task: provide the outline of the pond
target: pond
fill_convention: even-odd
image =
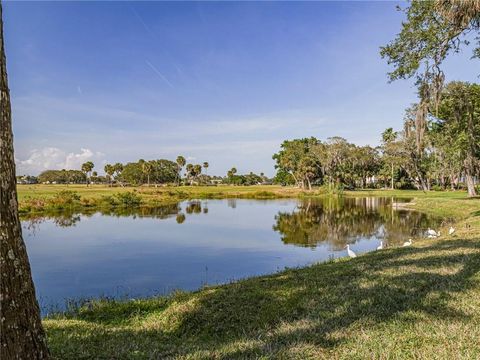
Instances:
[[[396,208],[397,199],[383,198],[327,198],[312,200],[285,199],[279,200],[244,200],[236,199],[189,201],[154,208],[128,209],[70,214],[66,213],[23,219],[22,224],[38,298],[43,314],[64,309],[68,301],[102,297],[133,298],[169,293],[176,289],[189,290],[197,289],[205,285],[224,283],[255,275],[274,273],[287,267],[295,267],[346,256],[345,244],[350,244],[353,251],[360,253],[375,250],[381,240],[387,246],[399,246],[410,237],[423,233],[426,228],[436,226],[440,221],[425,214]]]

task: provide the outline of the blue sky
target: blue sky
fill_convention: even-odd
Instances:
[[[388,64],[379,57],[379,46],[386,44],[399,32],[403,15],[395,10],[396,2],[280,2],[223,2],[163,3],[157,2],[89,2],[37,3],[3,2],[8,72],[12,99],[17,168],[19,174],[35,174],[47,168],[77,168],[84,160],[92,160],[100,171],[105,162],[119,162],[164,158],[174,159],[180,153],[193,163],[210,162],[209,173],[223,175],[234,165],[242,173],[252,171],[274,175],[272,156],[284,139],[311,136],[324,140],[331,136],[342,136],[355,143],[377,145],[381,132],[388,127],[400,128],[405,107],[415,101],[415,90],[411,81],[387,82]],[[466,51],[449,59],[445,65],[447,80],[477,81],[478,65],[469,60],[470,52]]]

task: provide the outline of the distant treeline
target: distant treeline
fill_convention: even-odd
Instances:
[[[57,183],[61,184],[72,183],[85,183],[87,178],[86,174],[79,170],[47,170],[38,175],[37,181],[41,183]]]
[[[269,183],[268,178],[262,173],[258,175],[252,172],[244,175],[238,175],[236,169],[232,168],[225,177],[206,175],[209,165],[208,161],[201,164],[187,164],[184,156],[178,156],[175,162],[167,159],[147,160],[141,159],[136,162],[108,164],[104,166],[105,175],[100,175],[94,170],[95,166],[91,161],[82,164],[81,170],[45,170],[38,177],[30,176],[18,176],[16,182],[26,184],[40,183],[49,184],[88,184],[131,185],[155,184],[198,185],[232,184],[237,185],[252,185]]]

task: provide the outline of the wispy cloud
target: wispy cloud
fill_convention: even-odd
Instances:
[[[147,24],[139,13],[131,6],[130,7],[131,11],[132,11],[138,20],[140,21],[144,28],[149,34],[153,36],[154,35],[151,29]]]
[[[147,60],[145,60],[146,64],[159,76],[162,80],[172,88],[174,88],[173,84],[155,67],[152,63]]]

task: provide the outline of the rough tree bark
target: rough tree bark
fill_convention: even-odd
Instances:
[[[474,125],[475,122],[474,117],[475,109],[475,105],[472,103],[470,106],[469,113],[467,118],[468,134],[468,150],[469,152],[464,162],[465,166],[465,174],[467,186],[468,194],[471,197],[477,196],[475,188],[474,177],[476,165],[475,154],[477,153],[478,141],[475,136]]]
[[[28,258],[22,235],[18,212],[11,118],[11,108],[6,69],[6,60],[4,46],[2,6],[0,2],[1,77],[0,82],[0,266],[1,270],[0,285],[0,330],[1,334],[0,359],[47,359],[49,355],[44,331],[41,323],[39,307],[35,295],[35,291]]]

